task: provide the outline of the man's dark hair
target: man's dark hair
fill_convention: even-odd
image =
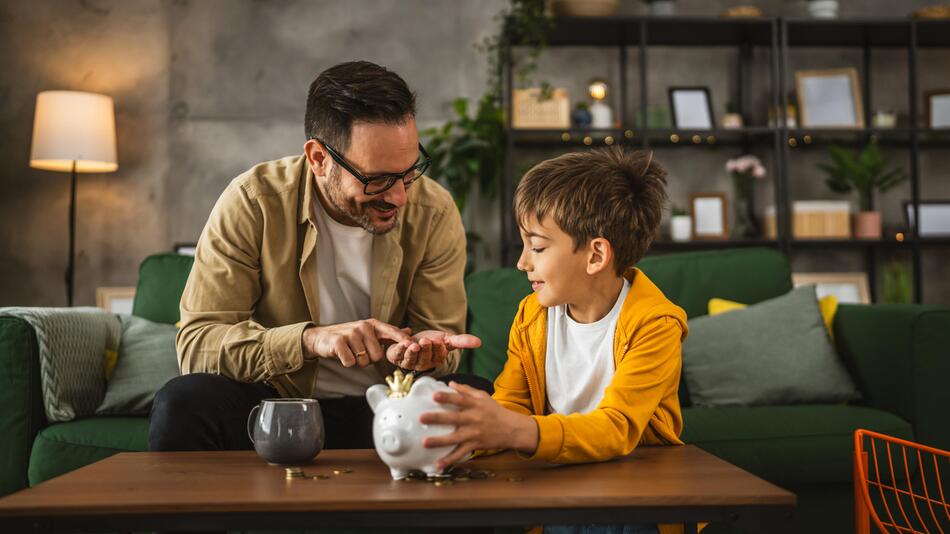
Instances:
[[[382,66],[366,61],[355,61],[338,64],[324,71],[314,80],[309,89],[305,119],[305,132],[308,138],[319,138],[339,151],[347,150],[350,140],[351,128],[354,121],[363,121],[388,124],[401,124],[409,116],[415,116],[415,96],[400,76]]]

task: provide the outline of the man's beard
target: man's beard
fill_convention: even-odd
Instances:
[[[382,200],[374,200],[361,204],[352,198],[346,198],[341,183],[341,168],[335,164],[327,181],[326,192],[327,200],[331,207],[347,221],[352,223],[375,235],[385,234],[394,228],[398,222],[398,212],[384,224],[388,226],[382,227],[374,225],[367,211],[370,206],[386,212],[397,207]]]

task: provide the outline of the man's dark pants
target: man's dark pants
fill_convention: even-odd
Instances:
[[[278,391],[265,384],[240,382],[216,374],[188,374],[173,379],[156,393],[150,417],[149,449],[153,451],[216,450],[252,450],[253,446],[247,434],[247,420],[250,410],[264,399],[279,397]],[[372,429],[373,413],[364,397],[345,397],[334,399],[320,399],[325,428],[325,449],[354,448],[373,448]],[[441,378],[445,383],[452,380],[492,393],[492,383],[478,376],[457,374]]]

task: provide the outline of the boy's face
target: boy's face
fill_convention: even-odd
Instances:
[[[518,269],[526,272],[541,305],[547,307],[576,302],[575,296],[583,291],[588,277],[588,265],[589,255],[584,247],[580,247],[575,253],[573,239],[561,230],[551,217],[546,216],[540,221],[530,215],[524,222],[520,231],[524,247],[517,264]]]

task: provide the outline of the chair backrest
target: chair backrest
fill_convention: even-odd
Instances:
[[[792,288],[789,264],[784,256],[776,250],[761,248],[745,248],[671,254],[646,258],[637,265],[665,294],[669,299],[686,310],[689,317],[706,315],[709,298],[716,297],[752,304],[784,294]],[[507,358],[507,343],[510,326],[520,302],[531,290],[525,274],[515,269],[505,268],[476,272],[466,278],[469,313],[469,332],[482,338],[482,347],[466,353],[463,359],[463,371],[476,374],[492,380],[499,374]]]
[[[180,320],[179,306],[183,290],[194,261],[194,257],[170,253],[163,253],[147,257],[141,264],[133,306],[133,314],[155,322],[174,324]]]

